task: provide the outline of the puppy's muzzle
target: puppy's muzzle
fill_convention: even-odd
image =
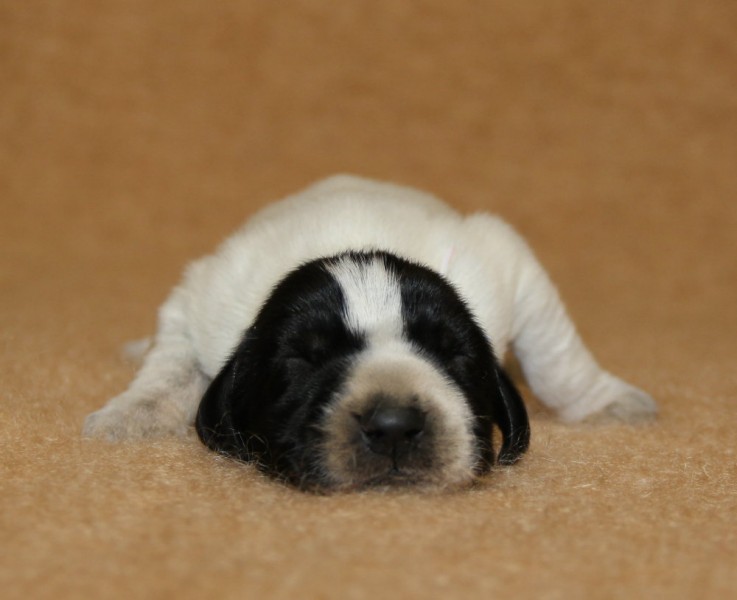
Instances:
[[[362,441],[370,451],[376,454],[392,458],[394,470],[399,468],[397,461],[407,455],[417,443],[425,429],[426,413],[417,407],[380,404],[361,415],[356,415],[361,431],[361,437]]]

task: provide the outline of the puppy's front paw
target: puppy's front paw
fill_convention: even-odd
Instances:
[[[602,423],[607,422],[642,423],[653,420],[657,413],[657,404],[649,394],[635,387],[620,380],[620,388],[611,401],[598,411],[585,418],[586,422]]]
[[[123,394],[113,400],[103,408],[87,416],[83,428],[83,436],[98,438],[113,442],[134,439],[161,437],[186,434],[188,427],[187,420],[181,411],[169,401],[158,399],[138,399],[127,397]]]

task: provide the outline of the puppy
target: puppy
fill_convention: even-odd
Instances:
[[[503,221],[484,213],[463,217],[432,196],[408,188],[347,176],[335,176],[266,208],[223,244],[217,253],[193,263],[160,311],[156,340],[129,389],[86,418],[83,434],[113,440],[183,434],[194,424],[202,441],[213,450],[255,464],[268,473],[303,488],[347,489],[396,484],[440,488],[464,485],[495,463],[514,464],[529,447],[530,429],[523,401],[498,360],[512,348],[535,395],[568,422],[603,416],[631,422],[652,416],[657,408],[649,395],[602,370],[581,341],[548,277],[522,239]],[[499,428],[502,442],[494,446],[493,428]]]

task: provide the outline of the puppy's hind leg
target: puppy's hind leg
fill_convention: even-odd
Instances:
[[[89,415],[84,422],[83,435],[106,439],[110,441],[185,434],[193,422],[198,406],[209,380],[200,369],[188,334],[181,292],[177,289],[160,310],[159,327],[153,347],[146,355],[142,366],[132,383],[126,391],[110,400],[103,408]]]
[[[513,308],[512,345],[532,390],[544,403],[554,409],[565,421],[589,420],[612,420],[635,422],[652,418],[658,410],[654,400],[645,392],[618,378],[600,367],[579,336],[552,282],[525,242],[511,229],[502,234],[514,275],[509,278],[515,282]]]

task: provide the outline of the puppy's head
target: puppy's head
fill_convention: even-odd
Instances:
[[[444,487],[466,483],[490,467],[495,458],[491,429],[496,424],[504,435],[498,457],[500,463],[514,463],[529,446],[529,424],[521,398],[497,362],[487,338],[455,290],[434,271],[384,252],[353,252],[309,262],[286,276],[276,287],[228,362],[211,384],[200,405],[196,426],[200,437],[210,448],[259,465],[264,470],[304,488],[358,488],[372,485],[403,484]]]

